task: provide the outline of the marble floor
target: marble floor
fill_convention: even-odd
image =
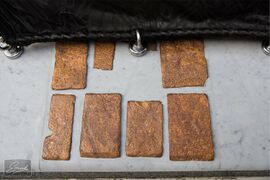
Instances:
[[[82,90],[53,91],[50,86],[55,57],[54,43],[34,44],[26,48],[25,53],[17,60],[9,60],[0,51],[0,162],[11,159],[22,159],[31,160],[32,171],[80,171],[84,172],[99,171],[210,171],[270,170],[270,58],[262,53],[260,41],[220,40],[206,39],[205,44],[205,52],[208,64],[209,77],[204,87],[198,87],[167,89],[162,88],[159,51],[153,51],[140,58],[132,57],[129,53],[127,44],[117,43],[113,71],[104,71],[93,69],[93,56],[94,44],[91,42],[88,60],[88,73],[87,88]],[[168,120],[166,94],[171,93],[191,93],[193,92],[206,93],[209,97],[215,154],[215,160],[210,162],[187,161],[173,162],[169,160],[168,147]],[[79,154],[79,145],[84,94],[89,92],[120,92],[123,96],[122,129],[122,139],[121,158],[115,159],[93,159],[81,158]],[[125,155],[124,142],[125,142],[126,104],[128,100],[161,100],[164,107],[164,153],[162,158],[130,158]],[[47,126],[49,106],[51,95],[56,93],[71,94],[76,95],[75,114],[73,130],[71,157],[70,161],[46,161],[41,159],[41,152],[43,140],[50,132]],[[4,166],[0,164],[0,171],[4,171]]]

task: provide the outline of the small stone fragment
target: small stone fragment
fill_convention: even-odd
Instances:
[[[49,128],[52,132],[52,134],[46,137],[44,141],[43,148],[43,153],[42,158],[46,160],[66,160],[70,159],[70,153],[72,137],[72,131],[74,111],[75,96],[73,95],[66,95],[56,94],[52,96],[51,103],[49,119]]]
[[[70,42],[57,42],[56,45],[56,53],[55,58],[56,58],[53,76],[52,83],[52,89],[56,90],[73,89],[83,89],[86,87],[87,75],[87,64],[88,48],[88,44],[86,43]]]
[[[169,144],[170,160],[192,160],[209,161],[214,159],[214,150],[212,140],[211,126],[208,99],[205,94],[168,94],[167,98],[168,102],[169,129]]]
[[[146,101],[142,102],[136,101],[129,101],[127,110],[127,121],[126,148],[126,152],[127,156],[131,156],[136,157],[140,156],[143,157],[161,157],[163,152],[163,118],[162,103],[158,101]]]
[[[81,157],[104,158],[115,158],[120,156],[121,130],[121,94],[86,94],[85,97],[83,116],[81,137],[80,148],[80,153]]]
[[[113,64],[115,48],[115,43],[111,42],[96,42],[95,45],[94,62],[94,68],[97,69],[108,70],[112,70],[113,68]]]
[[[161,64],[163,87],[166,88],[184,87],[191,86],[203,86],[208,77],[207,68],[207,63],[204,54],[204,44],[202,40],[178,40],[176,41],[165,41],[160,43]]]

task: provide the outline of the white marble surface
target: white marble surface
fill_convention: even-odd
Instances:
[[[33,171],[184,171],[203,170],[207,171],[218,170],[269,170],[270,154],[270,58],[261,52],[260,42],[252,41],[228,40],[205,40],[205,52],[208,63],[209,77],[204,87],[171,89],[163,89],[161,82],[160,61],[159,52],[150,52],[145,56],[141,58],[132,57],[129,53],[127,44],[119,43],[117,45],[113,71],[104,71],[92,69],[93,59],[93,51],[94,45],[90,43],[90,51],[88,59],[89,70],[88,75],[87,88],[83,90],[54,91],[50,89],[50,84],[54,62],[54,44],[36,44],[28,47],[22,57],[16,61],[7,60],[1,52],[0,55],[0,162],[6,159],[31,159]],[[206,93],[209,97],[212,121],[213,139],[215,146],[215,160],[211,162],[175,162],[169,161],[168,146],[168,127],[166,93],[183,92],[188,93],[197,92]],[[88,159],[79,157],[79,143],[84,93],[89,92],[118,92],[123,95],[122,110],[122,146],[121,158],[115,159]],[[161,100],[164,108],[164,153],[162,158],[134,158],[126,157],[124,151],[126,111],[127,100]],[[77,96],[73,132],[73,140],[70,161],[45,161],[41,159],[42,144],[44,137],[50,133],[47,127],[50,97],[54,93],[71,93]],[[0,165],[0,172],[4,167]]]

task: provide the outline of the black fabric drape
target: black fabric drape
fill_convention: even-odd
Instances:
[[[163,39],[194,36],[202,37],[217,36],[235,36],[249,38],[267,38],[269,35],[269,0],[0,0],[0,36],[3,36],[7,43],[14,45],[27,45],[36,42],[67,40],[81,41],[84,40],[96,40],[100,41],[105,40],[129,41],[135,39],[135,30],[139,29],[143,39]]]

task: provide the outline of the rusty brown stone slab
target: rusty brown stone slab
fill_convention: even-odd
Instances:
[[[97,69],[108,70],[112,70],[113,68],[113,63],[115,48],[115,43],[111,42],[96,42],[95,45],[94,62],[94,68]]]
[[[121,94],[86,94],[85,97],[83,116],[82,126],[80,147],[80,151],[81,157],[104,158],[115,158],[120,156],[121,126]]]
[[[57,42],[55,46],[56,48],[56,53],[55,58],[56,58],[53,76],[52,81],[52,89],[56,90],[73,89],[83,89],[86,87],[87,75],[87,64],[88,48],[88,44],[86,43],[70,42]]]
[[[204,54],[204,42],[201,40],[177,40],[175,41],[165,41],[160,43],[161,63],[162,75],[163,87],[166,88],[184,87],[191,86],[203,86],[205,82],[208,77],[207,68],[207,63]]]
[[[169,127],[169,144],[170,160],[194,160],[209,161],[214,159],[214,152],[212,140],[210,116],[208,100],[207,96],[204,94],[168,94],[168,105]]]
[[[56,94],[52,96],[51,101],[50,111],[49,118],[49,128],[52,132],[52,134],[46,137],[44,141],[42,158],[46,160],[66,160],[70,159],[70,153],[72,137],[72,131],[74,111],[75,96],[73,95],[66,95]]]
[[[138,157],[138,156],[145,157],[158,157],[162,156],[163,150],[163,118],[162,103],[158,101],[145,101],[141,102],[137,101],[129,101],[127,109],[127,119],[126,142],[126,152],[127,156]]]

